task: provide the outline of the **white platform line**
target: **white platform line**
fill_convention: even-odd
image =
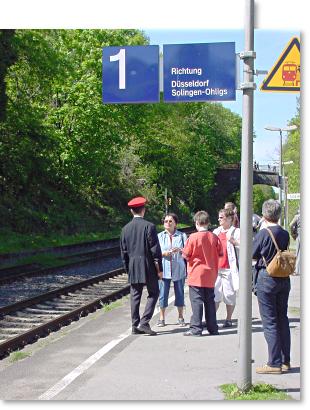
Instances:
[[[94,364],[106,354],[109,352],[123,340],[127,338],[131,333],[131,326],[126,332],[120,335],[116,338],[104,346],[91,356],[88,358],[58,382],[44,393],[38,397],[38,400],[50,400],[57,395],[69,385],[78,377],[81,375]],[[173,295],[168,301],[169,306],[174,299]],[[160,308],[157,308],[154,317],[158,314]]]

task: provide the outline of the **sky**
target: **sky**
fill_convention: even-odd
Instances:
[[[271,132],[264,129],[265,126],[270,125],[282,128],[288,125],[288,122],[296,115],[297,97],[300,93],[268,92],[262,92],[259,87],[267,75],[260,75],[253,78],[257,85],[257,89],[254,93],[254,131],[256,136],[253,148],[253,159],[262,164],[272,163],[279,160],[280,142],[279,132]],[[150,40],[150,44],[159,45],[162,51],[162,44],[184,44],[224,42],[236,42],[236,53],[240,52],[244,50],[244,34],[243,30],[208,30],[172,29],[168,30],[162,29],[148,29],[143,29]],[[273,66],[286,48],[288,44],[293,37],[300,37],[300,32],[296,31],[270,30],[255,30],[254,41],[256,54],[255,69],[269,71]],[[223,105],[242,116],[242,91],[237,91],[236,96],[236,101],[225,102]],[[283,144],[286,137],[285,131],[283,134]]]

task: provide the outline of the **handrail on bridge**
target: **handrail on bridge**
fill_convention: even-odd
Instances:
[[[255,161],[254,160],[253,166],[253,170],[257,171],[270,172],[275,173],[279,173],[279,166],[271,164],[260,164]],[[240,163],[236,163],[232,164],[223,164],[221,167],[221,168],[226,169],[240,169],[241,166]]]

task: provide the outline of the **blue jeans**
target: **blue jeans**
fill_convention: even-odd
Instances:
[[[163,278],[159,283],[159,304],[160,308],[166,308],[168,305],[169,292],[170,288],[171,279],[165,279]],[[175,301],[174,305],[178,307],[183,307],[184,305],[184,288],[185,278],[173,282],[175,295]]]
[[[281,367],[281,363],[290,363],[290,347],[291,343],[289,323],[287,313],[289,292],[290,292],[290,278],[276,278],[270,277],[268,273],[265,269],[261,269],[258,274],[257,283],[257,298],[265,337],[268,347],[268,360],[267,364],[272,367]]]

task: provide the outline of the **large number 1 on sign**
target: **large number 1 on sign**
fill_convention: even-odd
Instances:
[[[125,49],[120,49],[119,53],[110,57],[110,62],[119,61],[119,89],[126,89],[126,75],[125,68]]]

